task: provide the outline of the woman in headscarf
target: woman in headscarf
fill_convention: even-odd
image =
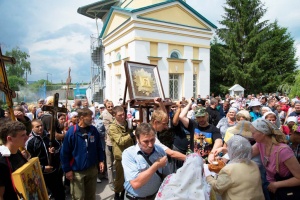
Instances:
[[[171,174],[166,177],[160,187],[155,199],[158,200],[199,200],[197,199],[205,200],[209,200],[210,189],[208,184],[204,181],[202,173],[203,169],[203,160],[198,154],[194,153],[188,155],[182,167],[178,169],[176,173]]]
[[[293,152],[290,147],[286,144],[285,135],[275,126],[267,120],[263,119],[257,119],[256,121],[252,122],[251,131],[256,142],[252,147],[253,151],[253,157],[260,154],[261,160],[266,170],[266,177],[269,184],[267,188],[270,192],[272,198],[273,194],[280,188],[287,187],[300,186],[300,165],[297,160]],[[278,173],[281,177],[285,177],[287,180],[280,181],[276,181],[275,177],[276,171],[276,157],[278,153],[278,163],[279,169]]]
[[[216,178],[212,177],[209,172],[206,171],[205,175],[207,181],[211,186],[214,191],[222,196],[222,200],[238,199],[249,200],[263,200],[264,196],[261,185],[261,181],[260,174],[258,167],[255,162],[251,161],[252,151],[251,145],[249,141],[245,138],[239,135],[234,135],[229,139],[228,143],[228,152],[230,160],[228,164],[223,168],[221,170]]]
[[[281,131],[286,135],[290,135],[293,131],[292,127],[295,125],[297,125],[297,117],[293,116],[289,116],[291,117],[288,117],[286,121],[286,125],[282,125],[280,128]]]
[[[269,112],[265,112],[262,117],[262,119],[266,119],[267,120],[276,126],[277,126],[276,123],[277,117],[275,113],[271,111],[267,111]]]

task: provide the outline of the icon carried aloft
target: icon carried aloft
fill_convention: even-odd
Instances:
[[[143,69],[139,69],[141,70],[137,70],[134,74],[134,81],[137,87],[139,92],[143,92],[146,96],[149,96],[154,90],[155,86],[155,82],[154,78],[152,78],[150,73],[147,72]]]
[[[125,95],[128,91],[129,97],[129,99],[134,100],[132,99],[139,100],[152,100],[157,97],[161,98],[163,101],[165,98],[164,93],[159,74],[158,67],[155,65],[145,63],[141,63],[129,61],[126,61],[124,65],[126,78]],[[123,97],[126,98],[126,96]]]

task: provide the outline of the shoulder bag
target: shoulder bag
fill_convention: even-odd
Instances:
[[[300,186],[295,186],[293,187],[286,187],[278,188],[275,193],[275,196],[277,200],[299,200],[300,198]],[[279,152],[282,148],[286,148],[284,147],[280,148],[279,147],[276,157],[276,173],[274,177],[276,181],[281,181],[289,179],[293,177],[293,175],[290,175],[286,177],[281,177],[279,174]]]

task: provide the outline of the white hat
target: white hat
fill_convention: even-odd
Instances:
[[[70,119],[76,116],[78,116],[78,113],[76,112],[71,112],[69,115]]]
[[[295,122],[297,125],[297,117],[295,116],[289,116],[286,121],[286,123],[293,122]]]
[[[261,103],[256,99],[252,101],[251,102],[249,106],[252,107],[257,106],[261,106]]]
[[[235,103],[237,101],[233,100],[230,100],[230,104]]]
[[[99,104],[98,108],[99,107],[100,108],[105,107],[104,104]]]
[[[275,113],[271,111],[267,111],[269,112],[265,112],[262,118],[264,119],[268,116],[267,115],[271,114],[275,116],[276,120],[277,118],[277,117]]]

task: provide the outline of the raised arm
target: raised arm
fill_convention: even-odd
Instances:
[[[179,117],[181,110],[181,105],[179,100],[178,102],[176,102],[177,109],[174,116],[173,115],[173,120],[172,121],[174,126],[177,126],[179,122]]]
[[[185,128],[188,128],[189,124],[189,119],[187,118],[187,114],[192,104],[192,102],[190,99],[189,102],[186,106],[187,107],[184,107],[181,111],[180,116],[179,114],[179,118],[183,124]]]

